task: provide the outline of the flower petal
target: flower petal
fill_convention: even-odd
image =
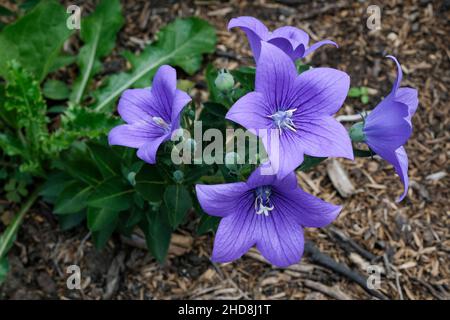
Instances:
[[[304,150],[297,133],[285,130],[279,135],[279,130],[275,129],[270,130],[270,134],[262,137],[262,141],[265,147],[274,171],[277,175],[278,179],[282,179],[295,170],[304,160]]]
[[[249,189],[246,183],[242,182],[235,183],[232,183],[216,185],[208,185],[196,184],[196,192],[199,203],[203,210],[210,215],[224,217],[235,213],[236,208],[240,200]]]
[[[306,50],[304,54],[304,57],[310,54],[316,50],[320,47],[327,44],[334,45],[337,49],[338,47],[338,45],[334,42],[330,40],[323,40],[318,42],[317,42],[312,45],[308,48]]]
[[[380,147],[376,145],[373,146],[369,145],[373,151],[385,160],[392,164],[396,173],[398,174],[404,187],[404,190],[402,194],[396,201],[398,202],[402,201],[407,194],[409,182],[408,171],[408,158],[404,147],[399,147],[397,150],[393,151],[390,149]]]
[[[118,111],[120,115],[126,122],[130,124],[142,121],[142,119],[149,118],[158,114],[159,113],[157,109],[155,101],[153,98],[150,88],[146,88],[142,89],[129,89],[124,91],[119,101],[118,107]]]
[[[320,115],[333,115],[340,109],[347,96],[350,84],[350,77],[344,72],[330,68],[315,68],[299,75],[295,80],[293,91],[291,95],[291,100],[287,103],[291,108],[295,107],[298,111],[293,114],[298,118],[312,117],[316,117]]]
[[[297,188],[297,180],[296,176],[293,171],[282,179],[278,179],[277,175],[270,162],[267,162],[262,164],[254,170],[247,180],[247,184],[250,189],[254,189],[260,186],[269,185],[277,186],[276,187],[281,190],[289,190]]]
[[[246,34],[252,51],[256,62],[259,58],[261,47],[261,40],[266,40],[269,34],[267,27],[260,21],[254,17],[246,16],[231,19],[228,25],[228,31],[232,28],[237,27],[241,28]]]
[[[294,62],[282,50],[271,44],[266,42],[261,42],[261,54],[257,62],[255,86],[256,91],[262,93],[268,105],[273,109],[279,110],[280,109],[286,107],[289,100],[292,86],[297,74],[296,68]]]
[[[179,117],[181,112],[186,105],[192,100],[190,96],[185,92],[177,89],[175,92],[175,94],[173,102],[171,118],[172,120],[172,126],[180,124],[179,123]]]
[[[272,124],[273,121],[268,117],[274,112],[272,110],[266,102],[263,95],[257,92],[250,92],[239,99],[231,108],[226,115],[226,119],[233,121],[239,124],[248,129],[262,129],[269,128]]]
[[[296,123],[297,129],[298,143],[302,145],[304,151],[307,155],[315,157],[344,157],[353,160],[354,158],[353,150],[351,140],[345,127],[332,117],[324,117],[324,118],[308,120],[308,121],[300,120]]]
[[[379,104],[375,108],[365,119],[364,130],[363,130],[366,137],[366,141],[369,146],[374,148],[393,151],[397,149],[407,141],[412,132],[412,128],[410,122],[406,119],[409,114],[408,107],[406,104],[392,100],[392,96],[388,96]]]
[[[171,123],[172,111],[172,107],[176,91],[176,72],[174,68],[168,65],[164,65],[159,68],[154,77],[151,90],[153,96],[155,100],[158,105],[159,116],[164,119],[167,123]]]
[[[400,88],[397,90],[394,100],[406,104],[408,107],[408,115],[406,119],[411,123],[411,119],[414,114],[415,113],[418,106],[419,101],[418,100],[418,92],[416,89],[404,87],[405,88]]]
[[[222,219],[220,223],[215,237],[212,257],[212,261],[221,263],[228,262],[238,259],[248,251],[255,243],[255,236],[258,232],[257,228],[258,224],[256,223],[257,217],[253,207],[253,196],[248,196],[241,201],[237,212]]]
[[[304,227],[315,227],[317,228],[326,226],[336,219],[342,208],[341,206],[337,206],[324,201],[314,196],[307,193],[298,187],[291,190],[285,190],[279,191],[277,187],[273,202],[275,207],[284,212],[297,222],[300,225]]]
[[[397,59],[393,56],[389,55],[385,57],[392,59],[395,63],[397,67],[397,76],[393,86],[392,91],[394,94],[395,96],[395,92],[399,89],[401,81],[402,81],[402,75],[403,77],[401,66]]]
[[[162,135],[164,135],[164,130],[152,123],[140,120],[142,121],[131,124],[120,125],[114,128],[109,132],[108,139],[110,145],[118,145],[125,146],[133,148],[139,148],[145,144],[149,141],[152,141],[158,138]]]
[[[278,29],[274,30],[270,36],[270,40],[269,41],[275,38],[282,38],[287,39],[291,43],[291,47],[295,49],[296,48],[301,44],[302,44],[306,47],[308,45],[309,41],[309,35],[304,31],[298,28],[290,26],[283,26],[285,27],[276,28]]]
[[[167,135],[160,136],[152,140],[148,141],[138,149],[137,156],[144,161],[150,164],[155,164],[156,162],[156,155],[159,147],[162,143],[170,138],[170,134],[165,134]]]
[[[263,256],[272,264],[279,267],[285,267],[299,262],[303,254],[304,242],[303,230],[298,224],[293,222],[285,213],[275,208],[268,216],[260,215],[258,216],[259,230],[257,234],[256,246]]]

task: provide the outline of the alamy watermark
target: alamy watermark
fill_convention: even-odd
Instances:
[[[81,28],[81,9],[79,6],[75,5],[71,5],[67,8],[66,12],[71,15],[67,18],[66,23],[66,25],[69,30],[80,30]]]
[[[372,5],[368,6],[366,11],[369,16],[366,21],[366,25],[369,30],[373,30],[373,31],[382,29],[381,28],[381,8],[377,5]]]
[[[66,269],[66,273],[69,274],[69,275],[66,282],[67,288],[71,290],[80,290],[81,288],[81,270],[79,266],[75,265],[71,265]]]

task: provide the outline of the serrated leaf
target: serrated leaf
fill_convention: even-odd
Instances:
[[[103,98],[96,101],[95,110],[104,110],[126,89],[133,86],[138,87],[145,87],[149,86],[149,80],[160,65],[167,64],[178,66],[185,70],[187,73],[192,74],[200,68],[201,64],[202,54],[213,52],[215,48],[216,36],[214,28],[207,22],[195,17],[186,19],[177,19],[172,23],[161,29],[157,36],[158,40],[146,47],[142,53],[138,56],[126,54],[133,67],[132,71],[128,73],[122,73],[114,78],[115,81],[106,83],[113,87],[104,86],[98,90],[108,92],[107,96],[100,93],[95,93],[94,96]]]
[[[81,102],[86,88],[92,78],[99,70],[101,64],[99,60],[109,54],[115,46],[116,35],[123,25],[124,21],[121,12],[120,0],[102,0],[93,14],[82,20],[81,27],[80,38],[85,44],[81,49],[78,58],[78,64],[80,68],[80,75],[76,80],[73,86],[73,92],[71,96],[71,101],[77,104]]]
[[[113,210],[118,212],[129,209],[133,201],[132,196],[133,189],[128,185],[126,185],[122,179],[118,177],[114,177],[104,181],[97,186],[94,193],[89,197],[88,204],[89,206],[97,208],[105,208]]]
[[[54,213],[59,215],[76,213],[87,207],[87,201],[89,197],[93,191],[93,187],[82,183],[77,181],[74,181],[67,183],[56,201],[54,209]]]
[[[177,228],[179,224],[183,222],[188,210],[192,207],[192,201],[190,195],[185,186],[177,184],[178,185],[172,185],[167,187],[164,193],[164,202],[168,210],[168,216],[170,224],[173,228]]]
[[[64,100],[68,98],[70,92],[68,86],[63,82],[58,80],[52,79],[48,79],[45,83],[43,87],[43,93],[45,97],[54,100]]]
[[[49,71],[65,40],[71,35],[72,31],[67,28],[66,23],[66,13],[64,7],[55,1],[48,0],[46,1],[41,1],[35,8],[15,22],[5,27],[0,34],[0,75],[7,78],[7,63],[12,60],[17,60],[25,68],[33,73],[39,81],[43,80]]]
[[[119,213],[118,211],[114,211],[107,208],[99,208],[89,207],[87,211],[87,218],[88,226],[89,230],[94,232],[106,228],[115,221],[117,220]]]
[[[154,202],[161,201],[164,193],[164,185],[165,183],[158,171],[157,167],[155,165],[151,165],[145,164],[138,172],[135,177],[135,189],[145,200]]]

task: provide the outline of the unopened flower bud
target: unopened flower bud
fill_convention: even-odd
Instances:
[[[182,171],[178,170],[177,170],[173,172],[173,177],[174,181],[178,183],[182,182],[182,181],[184,177],[184,173]]]
[[[225,71],[220,71],[216,79],[215,80],[215,84],[218,89],[222,92],[228,92],[232,89],[233,89],[235,83],[233,77],[229,72]]]

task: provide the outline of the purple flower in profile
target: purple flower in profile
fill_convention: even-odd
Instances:
[[[408,158],[405,150],[403,146],[412,134],[412,127],[411,118],[417,109],[418,103],[418,93],[416,89],[404,87],[400,89],[400,85],[402,78],[402,70],[400,65],[396,58],[392,56],[388,56],[397,64],[397,78],[389,95],[381,102],[376,107],[365,119],[363,126],[363,139],[372,150],[381,157],[393,165],[396,172],[399,176],[404,186],[404,193],[396,200],[399,202],[407,195],[409,181],[408,176]]]
[[[246,16],[231,19],[228,25],[228,29],[240,27],[246,34],[256,62],[259,59],[261,47],[261,41],[269,42],[281,49],[294,61],[300,58],[303,58],[325,44],[330,44],[339,47],[335,42],[328,40],[320,41],[309,47],[309,35],[301,29],[289,26],[281,27],[271,32],[268,29],[263,23],[254,17]]]
[[[175,69],[167,65],[164,65],[159,68],[154,77],[151,88],[137,89],[130,89],[125,91],[121,96],[118,107],[118,112],[127,124],[121,125],[112,129],[109,134],[109,144],[125,146],[133,148],[138,148],[137,156],[146,162],[152,164],[156,163],[156,153],[161,143],[171,138],[172,133],[180,127],[180,114],[184,106],[192,100],[188,94],[176,88],[177,81]]]
[[[261,42],[261,52],[256,69],[255,91],[247,94],[238,100],[227,113],[226,118],[238,123],[261,137],[273,167],[281,179],[294,170],[304,161],[304,154],[316,157],[344,157],[353,160],[353,151],[351,141],[345,128],[331,116],[339,110],[347,95],[350,81],[348,75],[344,72],[329,68],[316,68],[302,73],[298,75],[293,61],[283,51],[269,43]],[[277,139],[272,139],[275,131]]]
[[[280,181],[275,174],[268,174],[259,167],[254,171],[246,182],[242,182],[214,185],[196,185],[196,191],[199,202],[204,211],[213,216],[222,217],[215,237],[212,260],[219,263],[229,262],[239,258],[255,245],[264,257],[272,264],[281,267],[285,267],[300,261],[303,253],[304,244],[303,227],[324,227],[333,221],[341,211],[341,206],[336,206],[321,200],[307,193],[298,187],[295,174],[292,172]]]

